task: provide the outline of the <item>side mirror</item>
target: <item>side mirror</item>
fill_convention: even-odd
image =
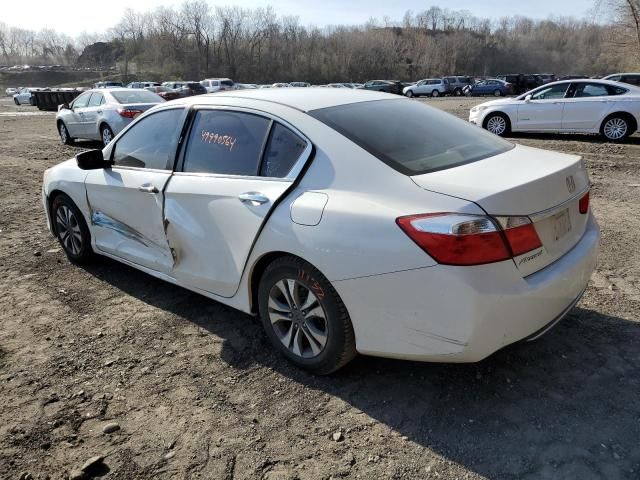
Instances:
[[[529,95],[526,95],[524,100],[526,104],[527,103],[530,103],[532,99],[532,95],[531,94],[527,94]]]
[[[82,170],[90,170],[110,168],[112,166],[112,162],[104,159],[102,150],[96,149],[79,153],[75,156],[78,167]]]

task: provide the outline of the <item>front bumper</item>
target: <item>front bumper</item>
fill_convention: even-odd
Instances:
[[[449,362],[476,362],[507,345],[544,332],[564,317],[578,301],[586,287],[596,264],[600,233],[595,219],[591,215],[583,237],[568,253],[542,270],[523,278],[511,260],[492,264],[470,267],[436,266],[349,280],[333,282],[349,312],[355,331],[357,349],[360,353],[378,356],[426,361]]]

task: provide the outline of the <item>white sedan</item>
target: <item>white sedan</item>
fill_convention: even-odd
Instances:
[[[44,172],[43,199],[49,227],[73,262],[88,261],[94,253],[106,256],[240,310],[260,316],[269,339],[291,362],[318,373],[329,373],[344,365],[357,353],[422,361],[476,362],[510,343],[537,337],[563,318],[580,299],[595,265],[600,232],[589,207],[589,179],[582,158],[512,144],[441,111],[402,97],[378,92],[318,88],[310,93],[308,89],[245,90],[182,99],[156,106],[140,116],[104,149],[85,152]]]
[[[622,141],[637,130],[640,117],[640,88],[611,81],[586,79],[563,81],[550,83],[517,97],[491,101],[474,107],[470,110],[469,121],[501,136],[514,132],[536,132],[600,134],[609,141]]]
[[[32,93],[31,93],[34,89],[27,88],[23,88],[18,92],[13,95],[14,104],[19,105],[29,105],[33,103],[31,103]]]

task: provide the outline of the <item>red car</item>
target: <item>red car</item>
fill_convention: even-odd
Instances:
[[[146,87],[145,89],[155,93],[167,101],[176,99],[181,97],[179,92],[165,86],[153,86],[151,87]]]

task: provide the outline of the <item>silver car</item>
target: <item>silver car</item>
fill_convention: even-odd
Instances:
[[[166,101],[155,93],[142,89],[118,88],[120,89],[95,89],[87,91],[78,96],[70,105],[61,105],[56,116],[56,124],[62,143],[71,144],[77,139],[101,140],[105,147],[126,125],[143,112],[157,104]]]
[[[443,79],[424,79],[417,82],[416,84],[408,86],[403,89],[403,94],[408,97],[428,96],[437,97],[446,93],[447,86]]]

